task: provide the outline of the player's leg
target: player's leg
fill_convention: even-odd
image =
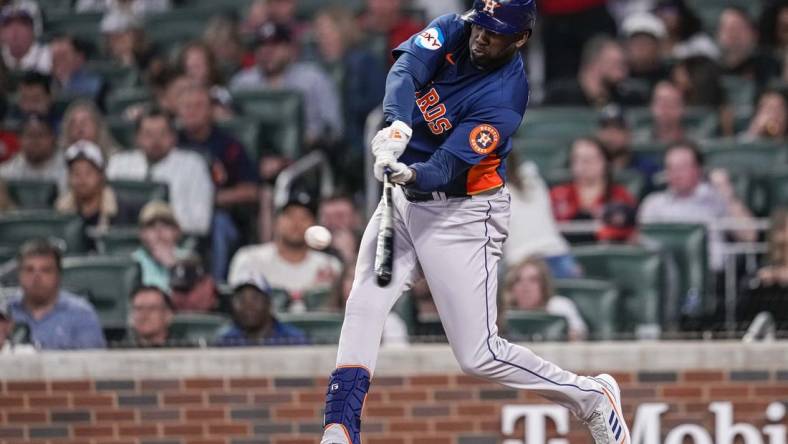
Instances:
[[[403,220],[405,202],[400,190],[395,189],[393,194],[395,231],[392,280],[388,286],[382,288],[377,285],[374,269],[374,263],[380,216],[380,208],[372,217],[363,235],[356,266],[355,277],[347,304],[339,344],[336,369],[331,375],[327,395],[323,444],[359,444],[361,410],[375,367],[385,319],[410,278],[416,262],[413,248]]]
[[[465,372],[517,388],[531,390],[569,409],[582,419],[588,418],[603,398],[603,393],[594,380],[576,375],[544,360],[526,348],[512,344],[498,336],[496,324],[497,312],[497,269],[503,242],[507,235],[509,204],[508,192],[500,191],[497,195],[487,198],[476,198],[461,201],[431,202],[426,205],[414,204],[411,212],[410,227],[419,262],[424,272],[454,354]]]

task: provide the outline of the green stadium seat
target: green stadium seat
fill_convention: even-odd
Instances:
[[[6,186],[10,197],[17,206],[22,209],[50,209],[52,208],[58,194],[58,188],[56,183],[47,181],[37,180],[13,179],[6,181]]]
[[[733,107],[750,107],[755,101],[757,90],[757,86],[752,79],[747,79],[737,76],[722,76],[722,85],[725,90],[728,101]]]
[[[716,130],[718,126],[718,118],[717,114],[714,110],[704,107],[688,107],[683,120],[685,127],[692,138],[706,138],[713,134]],[[648,108],[637,108],[639,109],[627,110],[631,128],[635,131],[642,131],[651,127],[653,119]]]
[[[332,289],[318,289],[308,290],[303,293],[303,300],[308,311],[330,311],[334,309],[334,301],[332,297]]]
[[[768,186],[768,194],[769,208],[772,209],[782,206],[788,206],[788,173],[782,172],[776,172],[767,176]]]
[[[670,254],[676,265],[678,294],[679,300],[675,301],[678,305],[673,307],[665,307],[665,324],[678,320],[679,315],[684,314],[691,316],[697,316],[714,313],[715,299],[709,290],[710,280],[708,262],[708,244],[706,226],[701,224],[666,223],[642,224],[639,229],[640,235],[646,244],[655,244],[663,251]]]
[[[565,141],[569,141],[577,137],[592,135],[597,128],[598,116],[594,109],[583,107],[542,107],[529,109],[527,115],[517,133],[517,137],[529,139],[557,139]]]
[[[15,259],[17,252],[17,248],[7,245],[0,245],[0,266],[10,260]]]
[[[112,90],[132,88],[136,86],[140,80],[140,72],[134,68],[120,65],[111,60],[92,60],[87,62],[85,66],[88,71],[101,75],[110,88]]]
[[[228,316],[219,314],[201,313],[176,313],[173,318],[170,328],[170,339],[176,343],[183,342],[187,345],[193,344],[204,345],[210,344],[215,338],[218,331],[232,322]]]
[[[121,116],[130,106],[146,103],[152,100],[152,95],[148,88],[142,87],[133,87],[129,88],[118,89],[110,93],[106,99],[106,103],[107,113],[112,116]]]
[[[622,331],[633,332],[640,326],[648,326],[659,325],[661,320],[663,285],[663,263],[658,252],[651,251],[643,247],[624,245],[593,245],[573,248],[572,252],[588,277],[611,281],[618,287],[621,295],[620,315]]]
[[[103,327],[113,329],[124,328],[127,324],[129,299],[134,289],[141,285],[141,271],[137,262],[130,258],[111,256],[86,256],[82,257],[68,257],[63,260],[62,286],[70,291],[89,300],[96,309]]]
[[[282,313],[286,312],[289,306],[291,299],[289,292],[287,290],[280,288],[271,288],[271,308],[274,313]]]
[[[640,172],[633,170],[621,170],[615,172],[613,176],[614,182],[624,186],[636,200],[642,197],[646,183],[646,178]]]
[[[293,91],[245,90],[233,91],[233,101],[243,110],[246,115],[255,117],[260,120],[261,136],[258,154],[262,148],[295,158],[300,154],[304,129],[304,114],[303,101],[300,93]]]
[[[761,172],[781,164],[786,166],[786,151],[784,145],[768,142],[761,142],[743,143],[727,140],[713,140],[705,142],[702,149],[704,154],[706,167],[711,168],[717,167],[728,168],[734,168],[740,171],[748,170],[752,172]]]
[[[112,135],[124,149],[133,149],[136,145],[135,136],[136,138],[136,127],[135,123],[121,116],[107,116],[106,121]]]
[[[506,336],[515,341],[563,341],[567,340],[568,330],[568,325],[567,321],[564,317],[553,315],[540,311],[521,311],[506,311],[505,316],[507,331]]]
[[[589,279],[561,279],[554,282],[555,293],[570,299],[575,303],[581,315],[588,326],[590,339],[603,340],[609,340],[614,338],[615,334],[619,329],[619,291],[615,284],[609,281]]]
[[[202,19],[198,18],[194,19],[181,19],[176,21],[168,22],[155,21],[155,19],[164,14],[158,14],[150,17],[146,26],[146,35],[154,45],[162,49],[165,54],[176,54],[180,46],[190,41],[198,40],[201,36],[205,28],[205,24],[209,18]]]
[[[319,10],[332,5],[341,5],[349,9],[354,12],[359,12],[364,8],[363,0],[298,0],[296,15],[301,19],[306,20],[311,20]]]
[[[159,200],[168,201],[169,195],[168,188],[168,184],[162,182],[146,181],[124,180],[110,180],[109,185],[119,199],[136,204],[141,206],[148,202],[155,200]]]
[[[338,341],[344,317],[344,314],[334,313],[302,313],[300,314],[282,314],[278,316],[279,320],[298,328],[304,332],[313,343],[337,343]]]
[[[83,233],[83,221],[79,216],[59,214],[53,211],[23,211],[6,214],[0,218],[0,244],[10,247],[17,247],[32,238],[53,238],[62,240],[66,248],[66,253],[71,254],[85,252],[85,241]]]
[[[60,34],[68,34],[84,40],[88,42],[93,42],[100,34],[100,23],[103,16],[102,12],[90,12],[76,13],[67,10],[60,12],[56,12],[47,10],[45,13],[44,27],[47,37],[51,37]]]
[[[536,164],[540,172],[545,173],[545,172],[566,167],[568,163],[569,151],[569,144],[566,140],[548,139],[542,139],[522,138],[518,137],[513,139],[513,151],[517,154],[519,161],[530,161]]]
[[[261,144],[261,121],[253,116],[248,116],[244,117],[237,117],[218,123],[220,127],[227,131],[243,144],[248,156],[252,160],[258,160],[263,152],[263,147]]]
[[[108,231],[101,233],[96,236],[96,244],[98,252],[103,255],[122,256],[128,256],[142,245],[139,236],[139,230],[135,227],[111,227]]]

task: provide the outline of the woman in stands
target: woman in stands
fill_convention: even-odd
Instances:
[[[595,236],[571,236],[570,241],[580,242],[597,240],[602,241],[628,241],[634,231],[636,201],[625,187],[613,182],[611,164],[607,153],[596,138],[579,138],[572,143],[570,157],[571,181],[551,188],[550,195],[554,216],[558,222],[592,220],[602,223]]]
[[[103,116],[94,103],[89,100],[78,100],[71,103],[66,110],[62,123],[61,132],[58,141],[58,145],[63,151],[81,139],[94,143],[99,146],[105,159],[109,158],[113,154],[123,149],[119,143],[113,137]]]
[[[554,294],[553,284],[547,264],[541,258],[531,257],[525,259],[514,267],[510,268],[505,277],[504,296],[505,307],[509,310],[541,310],[554,315],[566,317],[569,328],[569,340],[585,340],[588,335],[588,327],[579,312],[577,307],[573,301],[566,297]],[[505,319],[504,315],[498,319]]]
[[[748,128],[741,136],[742,141],[766,140],[779,141],[785,141],[788,131],[788,100],[783,92],[776,90],[766,90],[759,98],[755,112]]]
[[[211,48],[205,43],[196,41],[185,45],[178,55],[176,62],[177,70],[194,83],[209,89],[214,104],[213,109],[214,118],[219,121],[228,119],[233,116],[232,97],[227,89],[222,75]]]

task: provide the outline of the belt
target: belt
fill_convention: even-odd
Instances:
[[[403,187],[403,192],[406,199],[411,202],[416,202],[437,201],[446,200],[450,198],[467,198],[471,197],[470,195],[457,193],[435,192],[423,192],[417,191]]]

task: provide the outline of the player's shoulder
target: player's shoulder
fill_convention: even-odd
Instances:
[[[466,30],[466,22],[457,14],[452,13],[440,16],[435,19],[426,26],[415,38],[414,43],[427,49],[435,49],[436,42],[443,46],[451,48],[463,40]]]

